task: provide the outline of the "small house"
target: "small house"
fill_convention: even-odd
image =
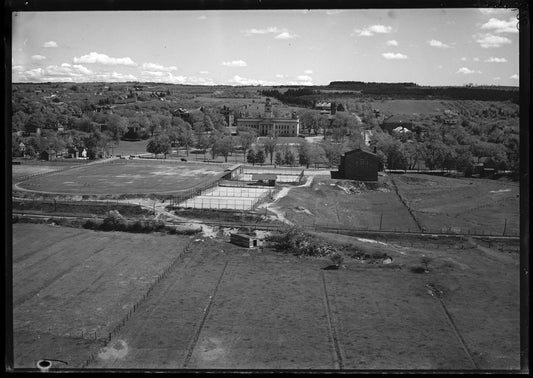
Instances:
[[[258,247],[263,245],[263,240],[256,236],[242,233],[234,233],[230,235],[230,242],[233,244],[248,248]]]
[[[338,173],[335,174],[336,178],[347,179],[361,181],[378,181],[378,172],[379,160],[377,154],[361,149],[357,149],[347,152],[341,156],[341,164],[340,162]]]
[[[45,150],[40,153],[40,159],[43,160],[48,161],[55,160],[56,156],[56,152],[53,150]]]

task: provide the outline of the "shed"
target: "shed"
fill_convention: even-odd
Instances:
[[[253,174],[252,176],[252,180],[256,182],[257,184],[262,185],[271,186],[275,186],[276,178],[277,180],[277,175],[275,174],[266,174],[260,173],[262,174]]]
[[[53,150],[45,150],[40,153],[40,159],[48,161],[53,160],[56,158],[56,152]]]
[[[225,169],[223,178],[229,180],[235,179],[237,177],[241,174],[243,173],[243,166],[240,164],[236,164]]]
[[[256,236],[242,233],[234,233],[230,235],[230,242],[237,245],[249,248],[251,248],[263,245],[263,241]]]
[[[348,152],[341,156],[341,162],[339,166],[338,177],[339,178],[362,181],[378,181],[378,164],[379,160],[376,154],[362,149],[356,149]]]

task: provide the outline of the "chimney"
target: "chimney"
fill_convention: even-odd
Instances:
[[[374,145],[373,150],[374,154],[378,153],[377,152],[377,147],[375,146]]]

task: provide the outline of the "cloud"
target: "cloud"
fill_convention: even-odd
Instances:
[[[31,56],[31,59],[35,61],[39,61],[47,59],[46,58],[45,56],[39,55],[38,54],[36,55]]]
[[[518,74],[514,74],[508,78],[515,80],[519,80],[519,76]]]
[[[326,10],[326,15],[336,15],[342,13],[342,10],[334,9],[330,9],[332,10]]]
[[[309,69],[308,69],[303,72],[306,74],[312,74],[313,72],[313,70]]]
[[[312,78],[310,76],[306,75],[301,75],[297,76],[297,79],[303,81],[308,81],[308,82],[312,81]]]
[[[493,77],[493,80],[501,80],[501,77],[497,76],[499,77]]]
[[[108,55],[95,52],[90,53],[77,58],[76,57],[72,60],[76,63],[96,64],[113,65],[119,65],[134,66],[138,65],[129,57],[117,58],[109,57]]]
[[[196,18],[199,20],[206,20],[208,17],[206,15],[202,15]]]
[[[286,76],[282,74],[276,74],[275,77],[278,78],[283,78]]]
[[[507,62],[507,59],[503,58],[493,57],[491,57],[487,59],[486,58],[485,62],[494,63],[503,63]]]
[[[388,52],[386,53],[382,53],[381,55],[385,58],[391,60],[408,59],[408,56],[400,53],[396,53]]]
[[[208,74],[211,72],[204,70],[198,72],[201,74]]]
[[[501,20],[494,18],[492,18],[486,23],[481,26],[481,29],[487,30],[487,29],[492,31],[496,33],[518,33],[517,24],[517,20],[511,17],[508,21]]]
[[[467,61],[467,58],[465,57],[461,57],[460,60],[463,61]]]
[[[247,66],[247,63],[245,61],[241,60],[234,60],[236,61],[232,61],[222,62],[222,65],[230,67],[243,67]]]
[[[256,85],[260,85],[262,86],[267,85],[276,85],[278,84],[270,81],[269,81],[254,79],[244,78],[237,75],[236,75],[229,81],[231,84],[240,85],[247,85],[245,86],[251,85],[255,86]]]
[[[433,47],[442,48],[447,48],[451,47],[449,45],[442,42],[438,40],[433,39],[429,41],[428,40],[428,44]]]
[[[455,73],[466,74],[472,74],[476,73],[480,74],[481,72],[482,71],[478,71],[472,70],[466,67],[462,67]]]
[[[509,12],[509,10],[504,8],[479,8],[479,11],[483,14],[499,14],[507,12]]]
[[[363,29],[354,29],[354,32],[359,36],[372,36],[375,34],[387,34],[392,32],[392,28],[391,26],[379,25],[373,25]]]
[[[479,34],[475,36],[477,44],[478,42],[482,48],[497,48],[505,44],[510,44],[511,40],[505,37],[497,36],[490,34]]]
[[[149,63],[143,63],[142,68],[142,69],[146,70],[165,71],[165,72],[172,71],[176,71],[178,67],[174,66],[170,66],[166,67],[158,64],[147,62]]]
[[[61,66],[53,65],[47,66],[44,72],[44,75],[49,76],[58,76],[76,78],[80,78],[88,76],[94,73],[83,65],[71,65],[67,63],[63,63]]]
[[[54,41],[48,41],[43,44],[43,47],[48,48],[53,48],[58,47],[58,44]]]
[[[390,40],[386,42],[386,45],[389,46],[398,46],[398,42],[395,40]]]
[[[474,56],[473,61],[478,62],[481,60],[477,57],[475,57]]]
[[[48,82],[46,81],[55,82],[59,82],[63,81],[68,82],[76,81],[80,82],[87,81],[94,81],[93,75],[94,73],[86,67],[82,65],[73,65],[66,63],[59,65],[50,65],[45,68],[37,68],[29,70],[25,70],[20,66],[12,70],[15,72],[14,79],[17,81]]]
[[[108,73],[110,72],[101,73],[97,74],[94,81],[107,81],[111,82],[115,81],[119,81],[123,82],[128,81],[139,81],[137,77],[131,74],[126,74],[113,71],[114,72]]]
[[[278,33],[285,32],[288,30],[284,28],[272,27],[266,27],[268,28],[258,29],[254,28],[245,30],[242,32],[246,34],[246,35],[263,34],[273,34]]]
[[[283,32],[274,37],[276,39],[292,39],[298,37],[298,35],[289,33],[290,32]]]

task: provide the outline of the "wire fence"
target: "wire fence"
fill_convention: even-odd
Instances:
[[[80,336],[82,338],[92,340],[99,340],[103,346],[107,345],[120,331],[127,323],[132,318],[135,313],[149,297],[152,292],[161,281],[168,276],[168,275],[176,266],[178,264],[183,261],[185,255],[191,252],[191,242],[189,242],[181,253],[180,253],[157,275],[155,280],[149,285],[145,293],[137,299],[137,301],[130,307],[128,311],[115,325],[110,331],[98,333],[97,331],[87,332],[81,331]],[[85,368],[92,363],[96,361],[97,353],[92,353],[89,358],[82,363],[82,368]]]
[[[493,237],[499,237],[516,238],[520,237],[520,232],[515,230],[510,230],[505,228],[504,224],[502,224],[502,231],[498,231],[494,229],[450,227],[446,226],[439,228],[424,228],[422,231],[417,228],[392,228],[380,227],[379,223],[374,226],[350,226],[337,223],[325,223],[316,218],[310,218],[305,216],[297,217],[290,217],[292,222],[306,229],[318,231],[327,231],[336,233],[347,232],[370,232],[378,234],[381,233],[391,233],[419,235],[422,234],[430,236],[432,235],[439,236],[445,235],[460,236]]]

